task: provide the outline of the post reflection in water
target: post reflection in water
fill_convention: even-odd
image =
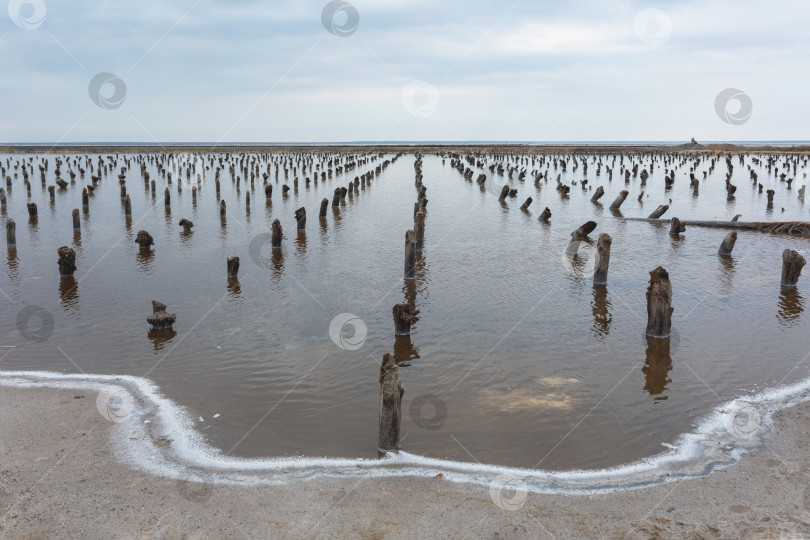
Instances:
[[[19,276],[18,272],[19,264],[19,260],[17,256],[17,250],[15,246],[8,247],[7,258],[8,274],[10,279],[16,283],[19,281]]]
[[[59,283],[59,290],[61,302],[65,308],[72,308],[78,306],[79,295],[78,290],[78,282],[73,276],[61,276]]]
[[[646,337],[647,345],[645,366],[641,369],[645,376],[645,384],[644,389],[653,397],[656,402],[665,400],[669,397],[664,394],[671,380],[668,376],[672,368],[672,362],[670,352],[670,338],[656,338]]]
[[[271,251],[273,269],[274,277],[279,277],[283,274],[284,268],[284,261],[283,250],[280,248],[272,248]]]
[[[592,329],[593,334],[599,337],[606,337],[609,333],[612,320],[612,315],[610,312],[611,304],[607,296],[607,287],[604,285],[595,285],[593,288],[593,295],[592,310],[594,321]]]
[[[297,232],[296,241],[295,239],[296,252],[299,257],[299,259],[303,259],[306,254],[307,244],[307,236],[305,231],[299,230]]]
[[[147,248],[140,248],[137,253],[136,258],[143,271],[147,271],[151,270],[151,262],[154,257],[154,250]]]
[[[153,343],[153,351],[159,351],[177,335],[177,332],[170,328],[171,329],[164,329],[160,330],[156,329],[152,329],[148,331],[148,337]]]
[[[420,358],[418,347],[414,346],[412,343],[410,335],[400,335],[395,336],[394,351],[394,359],[397,364],[407,366],[412,361]]]
[[[227,289],[229,296],[235,299],[239,299],[241,296],[241,286],[238,278],[234,277],[228,277],[227,280]]]
[[[793,326],[798,320],[804,309],[804,299],[797,287],[781,287],[778,304],[777,318],[780,324],[784,326]]]
[[[721,284],[720,293],[721,298],[729,298],[732,292],[734,276],[736,271],[736,261],[732,255],[721,255],[719,258],[721,263],[722,269],[720,281]]]

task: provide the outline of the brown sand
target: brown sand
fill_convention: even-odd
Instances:
[[[129,468],[116,460],[108,439],[109,423],[96,411],[94,394],[81,391],[0,387],[0,538],[207,538],[211,537],[316,538],[511,538],[515,537],[702,538],[810,538],[810,502],[805,492],[810,482],[810,403],[778,412],[774,432],[764,447],[743,457],[740,463],[702,478],[676,482],[652,488],[592,496],[529,495],[513,512],[495,505],[486,487],[450,483],[443,479],[320,479],[291,485],[242,487],[187,485]]]

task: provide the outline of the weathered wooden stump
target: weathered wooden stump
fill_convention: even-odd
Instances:
[[[120,197],[121,199],[125,199],[127,195],[126,185],[123,183],[121,183],[120,188]]]
[[[737,231],[732,231],[726,235],[718,250],[718,255],[730,255],[733,249],[737,239]]]
[[[171,203],[171,195],[168,187],[166,187],[164,191],[164,204],[166,207],[170,207]]]
[[[404,280],[411,280],[415,279],[416,257],[416,236],[414,230],[407,230],[405,237],[405,246],[404,269]]]
[[[225,219],[227,216],[227,212],[225,199],[220,201],[220,205],[219,214],[221,219]]]
[[[392,356],[386,353],[382,359],[379,376],[380,392],[380,403],[378,449],[383,452],[396,451],[399,447],[401,419],[401,406],[404,390],[399,379],[397,366]]]
[[[73,276],[76,269],[75,260],[75,251],[71,248],[67,246],[62,246],[58,248],[58,264],[61,277],[62,276],[68,277]]]
[[[29,217],[37,217],[38,214],[37,207],[36,203],[31,202],[33,203],[27,203],[27,205],[28,213]]]
[[[806,263],[805,258],[796,251],[795,250],[785,249],[782,256],[783,261],[781,281],[781,285],[785,287],[795,287],[800,276],[802,268]]]
[[[507,196],[509,196],[510,189],[508,185],[504,185],[500,193],[499,197],[499,201],[503,201],[505,200]]]
[[[196,203],[197,199],[197,188],[198,187],[194,186],[192,188],[192,203]]]
[[[416,246],[416,250],[419,252],[423,251],[424,245],[425,219],[426,215],[424,211],[419,211],[416,215],[414,222],[414,229]]]
[[[334,193],[332,201],[332,207],[339,207],[340,202],[342,193],[341,188],[335,188]]]
[[[533,201],[532,197],[528,197],[525,202],[521,205],[520,209],[523,210],[528,210],[529,206],[531,205]]]
[[[671,329],[671,315],[674,310],[671,306],[672,294],[672,289],[668,274],[665,269],[660,266],[650,272],[650,280],[646,295],[648,319],[646,330],[646,335],[653,338],[665,338],[669,337]]]
[[[280,249],[283,236],[282,226],[279,220],[275,219],[272,223],[271,227],[272,231],[272,235],[271,240],[272,248],[276,249]]]
[[[48,187],[49,197],[52,201],[55,200],[55,186],[51,186],[53,185],[49,186]]]
[[[624,202],[629,194],[628,190],[622,190],[617,197],[611,204],[609,207],[612,210],[618,210]]]
[[[227,277],[234,278],[238,277],[238,273],[240,261],[239,257],[227,257]]]
[[[147,249],[153,245],[154,243],[153,239],[149,233],[145,230],[141,230],[137,233],[135,242],[139,245],[141,249]]]
[[[593,221],[588,221],[573,232],[571,234],[571,239],[565,250],[565,254],[573,255],[577,253],[581,241],[591,232],[597,227],[597,223]]]
[[[669,209],[669,205],[659,205],[648,217],[648,219],[655,219],[659,218]]]
[[[295,218],[297,222],[297,230],[301,231],[306,229],[306,211],[304,207],[302,207],[295,211]]]
[[[321,202],[319,213],[319,219],[325,219],[326,217],[327,209],[329,205],[329,201],[327,198],[323,198]]]
[[[602,233],[598,236],[593,279],[594,285],[603,285],[607,283],[607,278],[609,266],[612,238],[606,233]]]
[[[73,229],[76,230],[80,230],[81,226],[80,221],[80,213],[78,208],[72,210],[72,217]]]
[[[184,218],[179,221],[179,225],[183,227],[185,232],[186,231],[190,231],[194,225],[190,220]]]
[[[10,248],[16,246],[16,224],[13,219],[9,218],[6,222],[7,244]]]
[[[774,196],[775,192],[773,189],[769,189],[766,193],[767,195],[767,201],[772,204]]]
[[[166,305],[152,299],[153,311],[147,318],[147,322],[152,325],[153,330],[160,330],[171,329],[173,324],[176,320],[176,314],[166,312]]]
[[[596,203],[604,194],[604,188],[601,186],[599,186],[594,193],[594,194],[591,198],[591,202],[592,202]]]
[[[552,214],[549,208],[545,206],[545,208],[538,218],[539,221],[546,222],[549,220]]]
[[[669,233],[676,236],[685,231],[686,227],[677,217],[673,217],[671,221],[671,227]]]
[[[395,326],[395,335],[410,335],[411,323],[415,322],[416,317],[412,305],[408,303],[403,303],[397,304],[393,307],[393,315]]]
[[[125,216],[132,216],[131,200],[129,195],[127,195],[125,199],[125,205],[124,203],[125,209]]]
[[[0,207],[5,208],[7,205],[7,201],[5,189],[1,188],[0,189]]]

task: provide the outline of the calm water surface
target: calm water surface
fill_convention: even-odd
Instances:
[[[801,161],[791,191],[762,165],[734,160],[735,199],[727,200],[724,184],[727,168],[721,159],[694,197],[688,184],[689,163],[678,167],[674,188],[664,191],[664,164],[659,160],[643,189],[637,177],[626,186],[616,159],[612,181],[589,159],[588,175],[570,165],[566,174],[524,156],[479,158],[492,185],[492,162],[549,172],[548,182],[497,177],[494,189],[481,190],[437,155],[423,157],[423,174],[429,200],[425,250],[419,257],[416,283],[403,283],[403,235],[413,224],[414,156],[405,154],[320,223],[317,217],[321,198],[394,155],[377,156],[348,173],[305,186],[299,166],[299,188],[282,197],[281,184],[293,183],[271,165],[272,203],[266,204],[260,176],[251,191],[243,176],[238,190],[226,165],[221,174],[221,199],[227,201],[227,220],[220,220],[213,174],[221,154],[210,154],[196,205],[189,184],[173,179],[170,211],[163,206],[165,181],[151,155],[146,168],[158,184],[155,197],[144,186],[135,155],[126,176],[134,215],[126,219],[116,176],[126,156],[101,181],[81,219],[81,233],[72,231],[71,209],[81,207],[81,188],[90,182],[90,170],[50,202],[37,168],[42,157],[50,160],[46,183],[54,184],[55,156],[0,156],[14,185],[2,221],[12,217],[17,223],[17,250],[2,250],[0,368],[146,376],[189,411],[211,443],[234,456],[296,455],[370,457],[376,455],[379,359],[386,352],[397,354],[403,387],[403,448],[414,453],[461,460],[553,469],[605,467],[658,453],[714,406],[732,396],[808,377],[807,277],[793,293],[779,289],[782,249],[808,250],[808,238],[741,231],[732,258],[715,255],[726,230],[691,227],[679,238],[670,237],[667,226],[618,219],[606,208],[622,188],[631,192],[622,209],[624,216],[645,217],[659,204],[673,202],[666,216],[684,219],[809,220],[810,206],[800,202],[796,190],[807,182]],[[668,346],[645,340],[645,292],[651,269],[664,266],[672,279],[675,333]],[[593,244],[585,243],[573,261],[562,254],[572,230],[589,219],[613,237],[609,284],[595,289],[591,282]],[[356,315],[368,328],[364,343],[356,350],[342,349],[329,336],[330,321],[344,313]],[[53,317],[54,329],[43,342],[26,339],[16,327],[17,314],[27,305],[41,306]],[[410,338],[394,339],[391,307],[407,299],[415,302],[420,315]],[[172,337],[151,335],[146,322],[154,298],[178,315]],[[269,231],[272,220],[280,219],[286,235],[281,252],[250,252],[251,241]],[[28,223],[26,187],[14,161],[34,157],[30,200],[40,207],[37,223]],[[76,280],[60,279],[56,262],[60,245],[72,245],[77,257]],[[759,172],[759,181],[777,192],[772,210],[751,183],[747,165]],[[134,240],[140,228],[149,231],[156,243],[152,254],[141,254]],[[242,258],[238,281],[226,279],[226,256]],[[504,181],[518,189],[518,196],[500,204],[495,193]],[[581,179],[606,190],[602,205],[590,203],[593,192],[582,190]],[[294,211],[303,205],[309,214],[306,233],[296,233]],[[557,174],[573,188],[567,198],[554,189]],[[548,225],[536,219],[546,205],[554,213]],[[195,222],[190,235],[177,224],[182,217]],[[535,199],[527,213],[518,208],[528,195]],[[257,156],[264,172],[267,156]],[[244,196],[253,196],[248,213]],[[710,164],[700,163],[698,178]]]

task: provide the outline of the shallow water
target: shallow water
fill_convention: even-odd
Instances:
[[[626,186],[617,162],[612,182],[590,162],[588,175],[569,169],[562,182],[578,181],[566,199],[554,189],[557,170],[537,190],[530,179],[510,182],[519,195],[499,204],[494,188],[482,190],[436,156],[424,156],[423,175],[429,198],[425,250],[420,256],[415,284],[402,282],[403,234],[412,224],[414,189],[413,155],[404,155],[320,224],[317,215],[320,199],[392,155],[305,188],[281,196],[281,172],[269,207],[257,178],[249,215],[245,210],[245,182],[238,193],[226,168],[221,174],[221,198],[227,202],[228,218],[220,222],[212,169],[207,172],[195,207],[188,183],[179,194],[175,175],[170,213],[163,205],[164,180],[151,162],[147,168],[158,187],[155,198],[144,186],[134,160],[126,177],[134,215],[126,221],[115,173],[107,174],[94,193],[79,236],[71,230],[71,209],[81,207],[81,186],[90,183],[90,170],[50,204],[37,172],[30,179],[40,218],[29,224],[22,178],[15,178],[4,218],[17,221],[17,248],[9,252],[0,280],[5,308],[0,322],[1,368],[147,376],[170,398],[185,406],[211,444],[234,456],[310,455],[367,458],[376,455],[378,361],[386,351],[397,354],[403,387],[403,450],[431,457],[550,469],[606,467],[659,453],[714,406],[737,395],[808,377],[804,277],[794,292],[779,289],[782,249],[808,250],[808,238],[740,231],[732,258],[717,258],[716,250],[727,230],[689,227],[680,239],[671,238],[667,226],[618,219],[606,208],[622,188],[631,192],[622,209],[625,216],[645,217],[658,205],[673,200],[666,216],[684,219],[808,220],[808,207],[798,200],[797,189],[806,182],[800,167],[792,191],[760,165],[753,165],[765,187],[776,191],[774,208],[768,212],[765,195],[752,189],[746,168],[734,159],[735,200],[726,199],[722,159],[694,198],[689,188],[688,165],[679,167],[674,188],[664,191],[664,167],[659,161],[645,187],[649,196],[639,203],[640,179]],[[645,340],[645,292],[650,270],[659,265],[668,269],[673,284],[674,334],[667,345]],[[593,245],[585,243],[573,262],[562,254],[572,230],[590,218],[613,239],[608,287],[593,287],[588,270]],[[341,349],[329,336],[330,321],[344,312],[358,316],[368,333],[358,350]],[[27,305],[41,306],[53,317],[54,328],[44,341],[32,341],[16,328],[18,313]],[[146,321],[154,297],[178,316],[173,337],[151,338]],[[410,338],[393,338],[392,305],[413,298],[420,313]],[[250,256],[249,246],[278,217],[287,236],[281,252]],[[56,249],[71,244],[77,253],[76,281],[58,277]],[[142,256],[133,241],[139,229],[148,230],[157,243],[152,255]],[[604,185],[603,206],[594,205],[579,183],[586,176],[592,186]],[[309,213],[306,235],[296,234],[293,213],[303,205]],[[225,257],[241,256],[238,282],[226,278]],[[536,221],[545,205],[554,213],[548,226]],[[181,217],[196,223],[191,235],[182,234]],[[528,195],[535,199],[528,213],[518,209]],[[55,182],[52,154],[46,184]],[[28,321],[36,335],[38,318]],[[353,340],[350,324],[343,339]]]

